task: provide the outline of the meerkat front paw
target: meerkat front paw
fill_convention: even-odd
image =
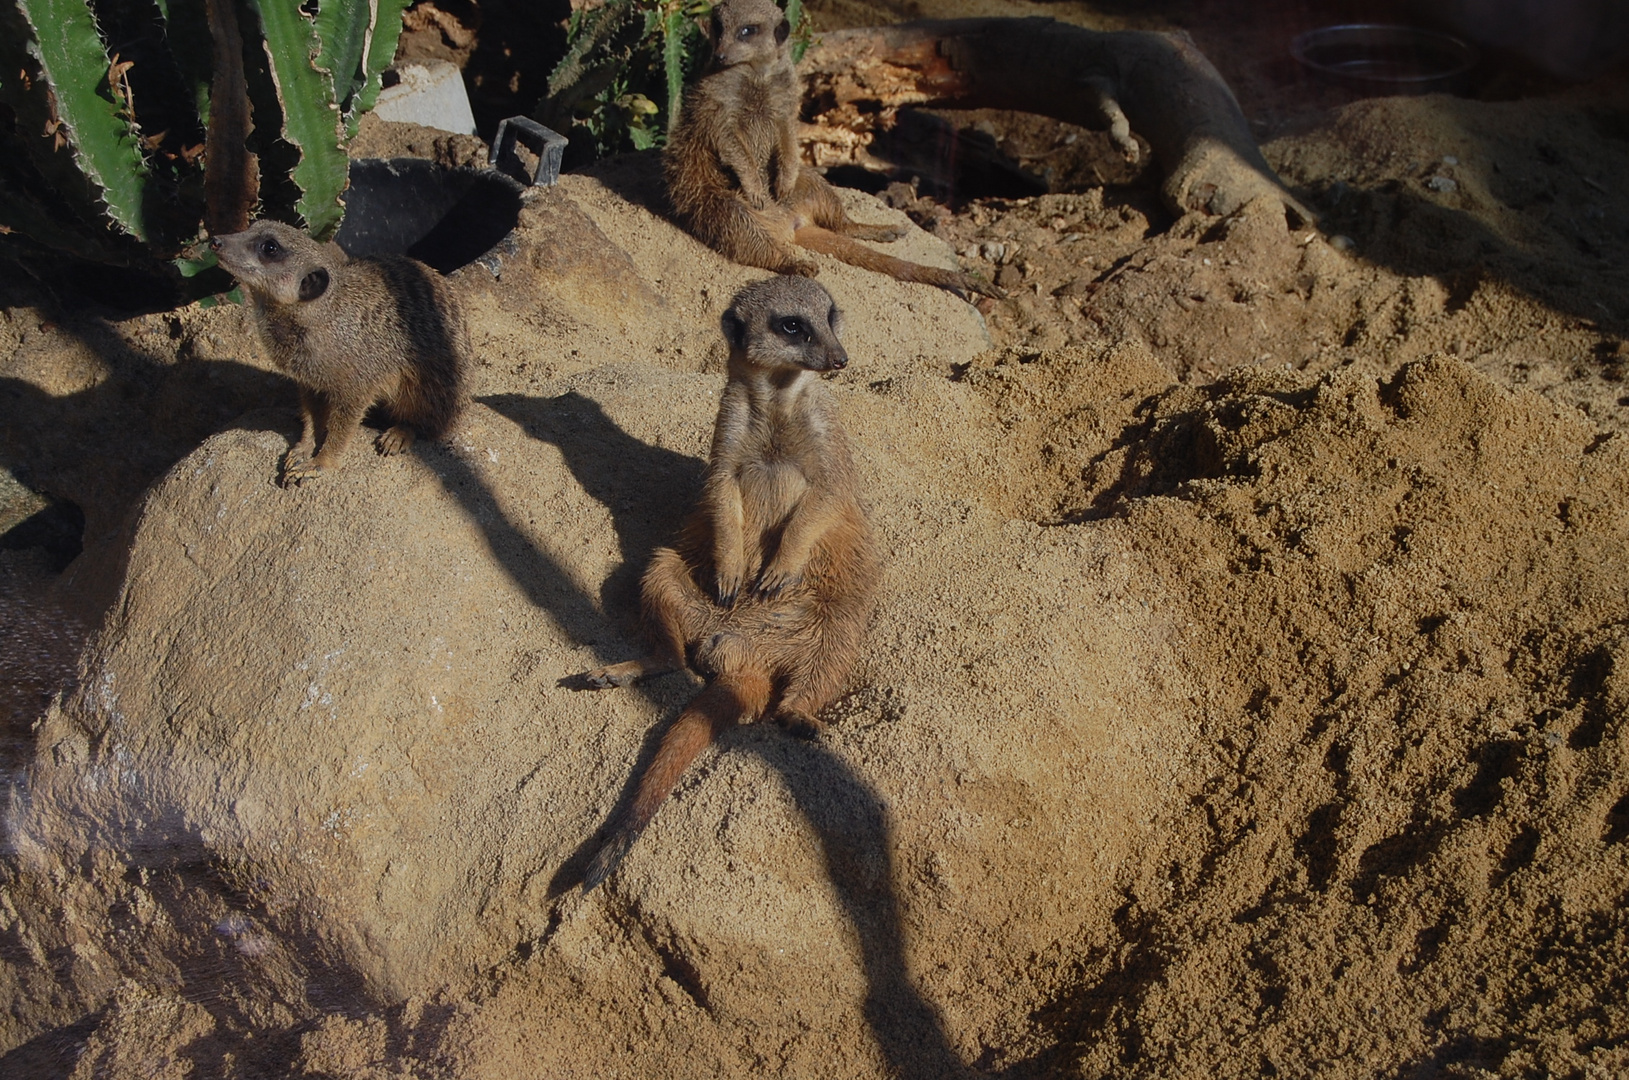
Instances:
[[[282,487],[290,487],[319,474],[324,468],[310,461],[317,446],[302,440],[297,442],[283,456],[283,460],[278,462],[277,483]]]
[[[740,570],[720,570],[717,575],[715,593],[719,606],[729,608],[734,606],[741,590],[744,576]]]
[[[397,424],[393,426],[378,436],[375,442],[376,449],[380,454],[388,456],[403,453],[413,445],[415,438],[413,430],[409,426]]]

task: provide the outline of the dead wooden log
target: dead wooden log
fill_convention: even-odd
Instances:
[[[1193,210],[1223,216],[1264,195],[1278,200],[1298,225],[1316,218],[1288,192],[1262,156],[1234,96],[1218,72],[1184,33],[1094,31],[1044,18],[977,18],[925,21],[823,33],[800,66],[806,83],[805,117],[831,132],[830,143],[847,143],[859,157],[874,126],[905,105],[1005,109],[1035,113],[1096,130],[1105,130],[1128,157],[1137,153],[1133,130],[1148,143],[1163,174],[1162,195],[1179,215]]]

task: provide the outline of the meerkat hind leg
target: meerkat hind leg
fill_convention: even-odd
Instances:
[[[647,622],[655,632],[657,648],[650,656],[601,667],[585,673],[582,678],[591,686],[601,689],[626,686],[638,680],[678,670],[685,666],[684,651],[688,643],[707,637],[721,621],[722,614],[695,583],[688,566],[673,548],[661,548],[656,551],[642,581],[642,600]]]
[[[778,704],[776,717],[791,735],[804,739],[814,739],[826,726],[817,715],[839,695],[847,671],[845,663],[842,671],[793,672]]]
[[[641,679],[668,673],[677,669],[680,665],[660,658],[650,657],[612,664],[586,672],[581,678],[591,687],[597,689],[605,689],[625,687]]]
[[[717,201],[697,215],[697,224],[707,221],[703,238],[718,251],[735,262],[784,274],[816,277],[819,267],[817,261],[807,255],[793,240],[793,222],[786,208],[774,205],[763,211],[752,210],[741,200],[731,198]]]
[[[829,231],[857,239],[885,242],[899,240],[908,230],[903,226],[867,225],[855,221],[847,214],[833,188],[823,177],[809,169],[800,170],[791,200],[794,211]]]

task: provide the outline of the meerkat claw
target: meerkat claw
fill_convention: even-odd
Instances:
[[[818,737],[824,725],[817,719],[806,714],[792,710],[783,710],[780,715],[780,721],[790,735],[803,740],[812,740]]]
[[[998,300],[1004,300],[1008,298],[1008,294],[998,286],[971,275],[963,274],[963,288],[968,292]]]
[[[312,460],[301,460],[285,464],[280,485],[286,488],[297,486],[308,480],[313,479],[323,474],[326,469]]]
[[[741,583],[738,577],[732,577],[728,579],[721,575],[716,583],[716,593],[719,606],[727,609],[735,606],[741,589]]]
[[[632,673],[625,673],[617,672],[608,667],[587,672],[582,675],[583,682],[593,689],[609,689],[626,687],[636,681],[636,675]]]
[[[382,455],[389,456],[402,453],[410,449],[415,440],[414,431],[405,425],[395,425],[378,436],[375,442],[377,451]]]
[[[777,598],[788,590],[796,587],[802,580],[802,575],[782,572],[771,573],[766,572],[758,582],[756,590],[760,596],[770,599]]]

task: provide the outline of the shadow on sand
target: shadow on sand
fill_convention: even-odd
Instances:
[[[860,943],[868,989],[863,1012],[894,1073],[909,1080],[962,1076],[968,1071],[948,1044],[936,1009],[916,990],[906,965],[898,899],[893,889],[892,830],[880,796],[843,760],[819,744],[795,740],[772,725],[755,725],[724,737],[722,750],[752,752],[781,775],[819,840],[827,871]],[[620,429],[597,403],[573,391],[552,400],[501,395],[480,399],[535,438],[558,447],[583,488],[610,510],[624,560],[602,589],[607,609],[637,611],[637,582],[655,547],[672,536],[699,487],[704,468],[702,461],[643,443]],[[579,627],[594,607],[586,595],[562,596],[571,588],[557,575],[551,589],[527,589],[568,628]],[[603,836],[590,836],[556,873],[548,891],[554,895],[576,886]],[[600,832],[604,833],[631,800],[636,782],[676,713],[650,732],[621,796]],[[484,504],[476,520],[489,523],[495,551],[508,547],[513,527],[492,515],[492,497],[484,491],[471,496]],[[647,686],[644,695],[655,705],[659,697]],[[461,478],[443,476],[455,490]],[[589,640],[612,636],[595,632]]]

